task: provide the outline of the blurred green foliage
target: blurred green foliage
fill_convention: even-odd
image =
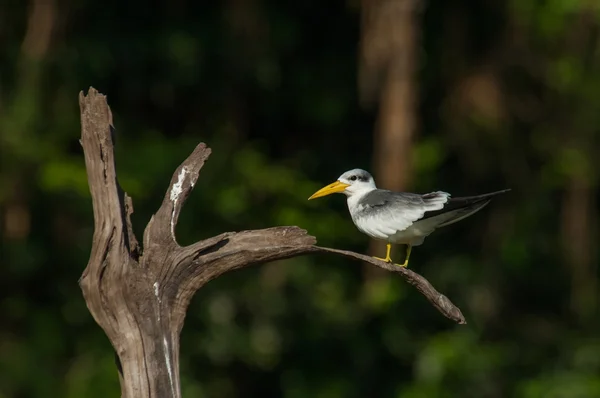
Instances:
[[[413,147],[413,191],[444,190],[460,195],[510,187],[514,190],[472,218],[435,234],[414,253],[410,264],[461,307],[470,324],[458,327],[439,315],[413,288],[394,275],[367,277],[361,265],[331,256],[302,257],[235,272],[205,286],[193,300],[182,336],[182,389],[185,397],[452,397],[583,398],[600,396],[600,325],[598,319],[598,167],[600,112],[600,6],[585,0],[454,2],[431,0],[423,10],[419,77],[419,134]],[[172,172],[200,140],[214,149],[182,214],[177,233],[182,245],[226,231],[297,224],[319,238],[319,244],[366,252],[368,240],[353,227],[341,196],[308,203],[307,196],[351,167],[370,168],[375,112],[358,107],[356,80],[360,14],[357,2],[329,1],[131,2],[55,1],[0,2],[0,276],[0,397],[102,397],[120,394],[112,348],[87,311],[76,281],[88,260],[92,231],[92,212],[79,136],[77,93],[91,85],[108,96],[116,124],[118,173],[122,186],[135,200],[134,224],[138,235],[159,205]]]

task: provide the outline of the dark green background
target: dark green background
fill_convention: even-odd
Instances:
[[[600,396],[600,347],[598,305],[598,168],[600,116],[600,8],[591,0],[446,1],[428,1],[419,20],[421,36],[417,57],[418,129],[412,149],[411,191],[445,190],[457,195],[474,194],[509,187],[513,190],[473,217],[434,234],[412,254],[410,265],[460,306],[469,323],[460,327],[440,315],[422,296],[395,274],[368,275],[366,266],[335,256],[301,257],[235,272],[210,283],[194,297],[182,336],[182,387],[184,397],[230,397],[341,398],[366,397],[583,398]],[[79,136],[78,92],[92,86],[108,96],[117,129],[117,167],[122,186],[134,199],[137,236],[160,203],[173,171],[201,140],[214,149],[184,210],[176,233],[183,244],[226,231],[296,224],[317,237],[321,245],[367,252],[368,239],[354,228],[341,195],[309,202],[305,198],[352,167],[372,168],[376,108],[361,108],[357,86],[360,2],[273,0],[207,2],[177,1],[3,0],[0,11],[0,397],[116,397],[120,392],[111,346],[86,309],[77,281],[88,260],[92,233],[92,211]]]

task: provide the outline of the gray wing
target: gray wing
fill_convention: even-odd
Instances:
[[[359,204],[360,209],[356,216],[361,222],[356,225],[366,233],[372,236],[384,239],[400,231],[404,231],[414,224],[414,232],[420,236],[426,236],[437,228],[449,225],[461,220],[475,213],[489,203],[494,196],[510,191],[510,189],[476,196],[450,199],[450,194],[439,191],[423,195],[408,193],[399,193],[383,190],[375,190],[366,195]]]
[[[424,217],[426,212],[431,211],[441,210],[448,201],[450,194],[440,191],[422,195],[410,193],[400,193],[384,190],[374,190],[363,197],[359,203],[358,210],[354,217],[357,222],[357,226],[366,233],[375,237],[384,238],[404,230],[410,226],[416,221]]]

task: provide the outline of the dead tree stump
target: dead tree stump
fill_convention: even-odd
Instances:
[[[115,350],[120,363],[119,374],[123,398],[156,397],[180,398],[179,357],[179,339],[187,308],[193,295],[207,282],[229,271],[260,263],[313,253],[333,253],[369,263],[399,274],[415,287],[445,316],[461,324],[467,323],[459,309],[443,295],[436,291],[426,279],[413,271],[360,254],[315,246],[317,240],[299,227],[291,226],[226,233],[183,247],[176,242],[175,230],[182,207],[197,181],[201,169],[211,152],[205,144],[200,143],[174,173],[160,207],[147,224],[141,246],[133,233],[130,216],[133,212],[132,200],[119,186],[115,165],[112,116],[105,96],[90,88],[86,96],[81,92],[79,97],[82,129],[81,142],[83,148],[93,206],[95,227],[90,258],[80,280],[85,301],[93,317],[106,333]]]

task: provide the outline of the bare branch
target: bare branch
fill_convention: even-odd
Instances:
[[[177,168],[172,177],[161,206],[151,221],[148,225],[144,234],[144,240],[145,244],[151,240],[166,243],[170,241],[171,244],[176,245],[175,227],[176,227],[181,209],[187,198],[191,192],[199,176],[199,173],[206,160],[211,155],[211,150],[203,143],[199,143],[190,156]]]
[[[187,303],[192,296],[202,285],[224,273],[247,266],[301,255],[319,253],[332,253],[368,263],[388,271],[398,273],[409,283],[425,296],[429,302],[445,316],[460,324],[466,324],[466,320],[459,309],[444,295],[438,292],[427,279],[412,270],[376,259],[370,256],[348,251],[315,246],[316,239],[303,230],[297,227],[278,227],[261,230],[247,231],[236,233],[231,233],[218,241],[206,253],[197,252],[202,258],[191,261],[187,261],[180,257],[178,263],[181,268],[178,274],[181,288],[178,298],[183,308],[187,308]],[[191,252],[187,251],[179,253],[184,256],[192,256]]]
[[[117,180],[112,137],[112,115],[105,96],[90,88],[87,97],[81,92],[79,96],[82,129],[80,142],[84,151],[86,166],[94,213],[95,228],[90,259],[80,281],[86,301],[91,312],[98,322],[99,317],[103,317],[106,310],[100,298],[94,298],[102,288],[103,278],[111,253],[126,247],[126,225],[124,208]],[[122,262],[119,267],[125,266],[126,262]]]
[[[459,308],[452,303],[446,296],[438,292],[431,284],[428,280],[419,274],[407,268],[382,261],[370,256],[348,251],[314,246],[312,249],[315,252],[333,253],[342,255],[351,258],[372,264],[385,270],[398,273],[409,283],[414,286],[419,292],[423,294],[432,305],[446,317],[460,324],[465,324],[467,323]]]
[[[122,214],[119,204],[113,146],[110,121],[112,117],[111,112],[104,96],[91,87],[86,97],[81,91],[79,98],[81,111],[82,134],[80,142],[84,150],[87,172],[93,205],[96,230],[101,229],[101,224],[104,220],[104,216],[109,215],[113,220],[118,220]]]

